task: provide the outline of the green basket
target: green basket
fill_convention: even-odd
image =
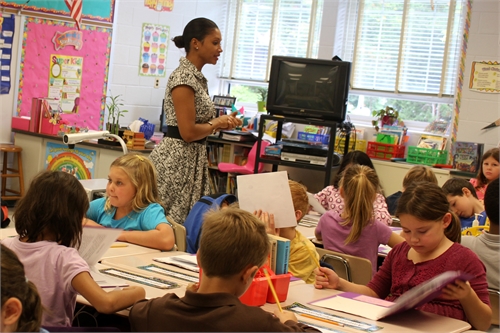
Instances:
[[[407,155],[406,162],[416,164],[422,164],[431,166],[437,164],[446,164],[448,156],[448,150],[439,150],[435,149],[421,148],[414,146],[409,146]]]

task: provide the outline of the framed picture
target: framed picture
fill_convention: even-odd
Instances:
[[[214,104],[217,106],[227,107],[231,108],[235,103],[236,99],[236,97],[224,96],[218,95],[214,95],[213,100]]]

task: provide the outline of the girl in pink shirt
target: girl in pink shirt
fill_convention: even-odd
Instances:
[[[366,286],[354,284],[338,277],[334,271],[321,267],[316,270],[316,288],[331,288],[394,301],[410,289],[446,271],[462,271],[475,277],[467,282],[458,280],[446,286],[438,297],[416,309],[467,321],[477,330],[487,330],[490,326],[492,315],[489,298],[485,267],[478,257],[470,250],[460,245],[460,221],[456,215],[449,211],[449,204],[443,191],[438,185],[428,182],[418,182],[409,186],[401,196],[396,213],[401,222],[402,234],[406,241],[394,247],[389,253],[380,269]]]
[[[392,231],[388,225],[374,218],[373,202],[379,186],[379,179],[374,170],[367,166],[353,165],[344,171],[344,175],[340,183],[340,194],[344,201],[344,208],[341,214],[331,210],[322,215],[314,234],[318,240],[322,240],[325,249],[365,258],[371,261],[373,275],[377,270],[377,264],[378,248],[380,244],[386,244],[392,247],[404,241],[402,237]]]
[[[476,190],[476,192],[478,199],[483,200],[486,189],[489,183],[494,180],[499,178],[500,169],[499,158],[499,148],[494,148],[489,150],[483,154],[481,163],[479,171],[476,178],[470,179],[470,184],[471,182]]]
[[[344,208],[344,201],[339,190],[339,183],[346,169],[353,165],[362,165],[370,167],[373,171],[375,169],[369,156],[365,152],[354,150],[356,151],[351,151],[343,157],[341,164],[338,171],[333,180],[332,185],[328,186],[314,195],[315,197],[326,210],[331,210],[339,214],[341,214]],[[388,211],[388,207],[380,185],[377,189],[377,193],[373,201],[373,208],[374,218],[379,221],[388,225],[392,224],[392,217]]]

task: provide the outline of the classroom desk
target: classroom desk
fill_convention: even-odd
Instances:
[[[0,240],[10,237],[14,237],[18,235],[16,229],[12,227],[7,228],[1,229],[0,230]]]
[[[123,242],[115,242],[105,253],[102,257],[100,261],[107,259],[119,257],[125,257],[139,255],[149,253],[154,253],[158,254],[162,252],[157,249],[150,248],[134,244]]]
[[[397,333],[414,332],[443,332],[457,333],[465,331],[472,327],[466,322],[417,310],[411,310],[376,321],[308,304],[310,302],[331,296],[339,291],[328,289],[329,290],[316,289],[313,285],[307,284],[296,284],[290,286],[287,299],[286,301],[281,303],[282,307],[290,305],[296,302],[311,308],[327,313],[333,314],[360,322],[376,325],[383,328],[375,332],[380,333],[393,332]],[[361,332],[349,327],[341,327],[313,319],[303,317],[299,315],[296,317],[301,321],[309,323],[334,330],[337,332]],[[272,312],[278,308],[275,304],[266,303],[263,307],[266,311]]]

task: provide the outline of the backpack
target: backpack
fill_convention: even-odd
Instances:
[[[197,252],[199,245],[199,241],[204,214],[211,209],[218,209],[225,200],[230,204],[238,200],[233,194],[222,194],[220,193],[211,195],[204,196],[196,202],[190,211],[183,225],[186,228],[187,252],[194,254]]]

